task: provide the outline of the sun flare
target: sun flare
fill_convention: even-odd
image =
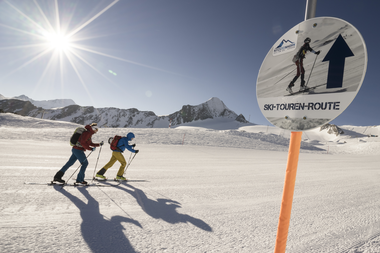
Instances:
[[[70,44],[69,42],[69,38],[63,35],[64,34],[55,33],[51,33],[45,36],[49,46],[50,47],[53,49],[60,50],[64,50],[69,49]]]
[[[6,12],[0,9],[0,27],[4,30],[8,40],[12,40],[12,45],[7,41],[3,42],[3,36],[0,41],[0,50],[13,50],[18,53],[22,51],[26,52],[14,62],[20,61],[21,64],[13,68],[4,75],[0,76],[0,81],[4,80],[10,76],[28,67],[32,67],[36,65],[40,65],[40,70],[36,73],[41,75],[36,83],[36,89],[41,85],[48,85],[52,87],[59,82],[62,91],[69,76],[67,72],[78,78],[89,97],[91,97],[88,87],[88,77],[93,75],[87,70],[91,70],[95,71],[109,82],[115,84],[99,65],[103,64],[98,61],[92,62],[94,55],[129,63],[142,67],[177,75],[179,74],[159,68],[112,55],[103,52],[102,48],[90,46],[89,40],[104,36],[100,33],[92,34],[91,31],[97,25],[93,23],[91,29],[86,30],[87,26],[121,0],[103,0],[101,5],[93,9],[88,16],[80,15],[83,10],[77,9],[83,1],[79,0],[70,1],[66,0],[60,0],[42,1],[34,0],[27,1],[23,4],[8,0],[0,1],[1,8],[7,7]],[[18,44],[15,43],[14,37],[20,38]],[[117,76],[112,70],[112,75]]]

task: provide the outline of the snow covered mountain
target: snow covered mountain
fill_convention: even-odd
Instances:
[[[0,100],[13,99],[31,102],[34,106],[39,107],[46,109],[58,108],[67,106],[72,105],[76,105],[76,103],[71,99],[61,99],[47,100],[37,101],[30,98],[24,95],[17,96],[12,98],[8,98],[0,94]]]
[[[0,110],[7,112],[12,112],[20,115],[46,119],[65,121],[84,125],[95,122],[101,127],[114,127],[161,128],[167,128],[169,125],[176,126],[192,122],[210,119],[222,119],[226,121],[236,122],[240,124],[249,124],[242,114],[238,115],[232,111],[219,99],[214,97],[199,105],[194,106],[188,105],[184,105],[181,110],[175,112],[169,115],[161,116],[157,116],[153,111],[140,111],[134,108],[129,109],[107,108],[95,108],[91,106],[87,106],[71,105],[60,108],[45,109],[37,106],[31,102],[24,99],[12,99],[0,100]]]

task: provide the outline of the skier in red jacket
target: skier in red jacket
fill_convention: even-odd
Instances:
[[[304,89],[305,87],[305,82],[304,77],[305,71],[303,65],[303,59],[304,59],[307,52],[308,51],[312,52],[317,55],[319,55],[320,51],[315,52],[310,46],[311,39],[307,37],[304,41],[304,45],[302,46],[294,57],[293,60],[295,63],[297,67],[297,73],[295,77],[293,79],[288,86],[286,90],[292,93],[292,88],[297,79],[301,76],[301,82],[300,91]]]
[[[67,170],[78,160],[81,164],[81,168],[78,174],[76,182],[77,183],[86,185],[88,183],[84,180],[85,176],[85,172],[88,165],[88,161],[84,152],[88,150],[94,151],[96,147],[103,145],[103,140],[100,144],[93,143],[91,139],[92,135],[98,132],[98,128],[96,123],[92,123],[91,125],[86,125],[85,127],[86,131],[81,134],[76,145],[72,149],[72,154],[68,161],[55,175],[53,180],[61,183],[65,183],[62,177]]]

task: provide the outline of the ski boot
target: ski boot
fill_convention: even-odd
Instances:
[[[84,186],[88,185],[88,182],[84,181],[79,182],[81,181],[76,181],[75,185],[84,185]]]
[[[301,81],[300,91],[302,91],[306,89],[305,82],[306,81],[302,80]]]
[[[116,176],[116,180],[126,181],[127,179],[125,177],[121,176]]]
[[[294,85],[294,81],[291,81],[288,86],[286,90],[287,91],[289,91],[289,93],[293,93],[292,88]]]
[[[293,93],[291,86],[288,86],[286,89],[286,91],[290,92],[288,93]]]
[[[95,179],[98,180],[106,180],[107,178],[105,176],[98,174],[96,174]]]
[[[62,183],[64,184],[65,182],[62,178],[62,177],[64,174],[63,172],[59,171],[58,171],[54,177],[53,182],[57,182]]]
[[[102,168],[102,169],[98,171],[95,177],[95,179],[100,180],[104,180],[108,179],[104,176],[104,174],[106,171],[106,169]]]

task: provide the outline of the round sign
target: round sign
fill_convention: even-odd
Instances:
[[[363,82],[367,66],[367,50],[363,39],[358,30],[350,24],[343,20],[329,17],[320,17],[307,20],[295,26],[282,36],[271,48],[263,62],[259,71],[256,87],[257,100],[262,113],[272,124],[281,128],[296,131],[307,130],[321,126],[336,118],[346,109],[356,96]]]

